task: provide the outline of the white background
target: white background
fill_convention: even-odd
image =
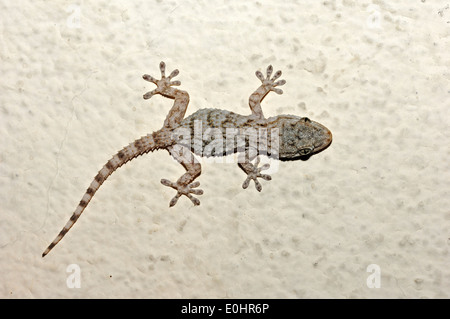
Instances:
[[[0,4],[0,135],[0,298],[79,298],[84,297],[127,298],[448,298],[450,289],[449,251],[450,223],[449,117],[450,97],[450,9],[447,1],[418,0],[388,1],[143,1],[79,1],[10,1]],[[178,67],[181,88],[189,92],[191,99],[187,114],[208,106],[249,115],[248,96],[261,84],[254,74],[272,64],[287,82],[282,96],[271,93],[262,104],[265,115],[290,114],[306,116],[327,126],[334,135],[330,148],[306,161],[282,162],[270,182],[262,181],[263,191],[258,194],[252,183],[246,191],[241,187],[246,175],[234,164],[205,163],[199,180],[204,191],[197,208],[184,196],[173,209],[167,206],[175,191],[160,184],[161,177],[174,181],[185,171],[164,151],[151,153],[125,164],[104,183],[72,230],[44,259],[40,255],[65,224],[99,169],[121,148],[137,138],[160,128],[173,101],[157,96],[146,102],[141,96],[155,87],[141,78],[144,73],[159,77],[159,62],[164,60],[169,72]],[[81,271],[81,288],[67,288],[67,266],[77,264]],[[375,263],[381,270],[381,288],[368,288],[366,268]]]

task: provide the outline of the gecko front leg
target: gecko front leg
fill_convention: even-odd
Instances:
[[[253,115],[260,119],[265,119],[262,111],[261,104],[260,104],[266,95],[271,91],[272,91],[278,94],[282,94],[284,92],[280,89],[276,88],[278,86],[283,86],[286,82],[285,80],[281,80],[274,82],[282,75],[282,71],[277,71],[274,76],[270,78],[273,71],[273,66],[269,65],[266,72],[266,79],[260,71],[256,71],[256,76],[261,80],[262,84],[249,98],[249,105],[251,109]]]
[[[270,166],[269,164],[264,164],[263,166],[259,167],[258,167],[260,162],[260,158],[261,157],[257,156],[255,162],[255,164],[253,164],[249,161],[245,161],[244,163],[238,163],[238,165],[247,175],[247,177],[242,186],[245,189],[249,186],[250,180],[254,180],[256,189],[260,192],[261,192],[262,188],[262,186],[257,179],[257,178],[261,178],[265,180],[270,181],[271,180],[271,176],[266,174],[261,174],[262,169],[263,170],[267,170]]]

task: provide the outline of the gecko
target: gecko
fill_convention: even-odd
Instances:
[[[199,189],[200,183],[194,180],[201,175],[201,165],[197,157],[224,156],[235,153],[245,154],[238,159],[238,165],[247,175],[242,186],[245,190],[253,179],[257,191],[261,191],[262,187],[257,178],[270,181],[272,176],[260,173],[271,165],[265,164],[259,167],[261,154],[281,161],[304,160],[328,147],[332,141],[332,133],[325,126],[306,117],[291,115],[282,115],[266,118],[263,113],[261,103],[268,93],[273,92],[280,94],[284,92],[278,87],[285,84],[286,80],[278,80],[283,73],[279,70],[273,75],[273,67],[268,65],[265,77],[262,72],[256,71],[256,75],[262,84],[249,96],[250,115],[242,115],[229,111],[210,108],[199,110],[185,118],[185,114],[189,103],[189,95],[186,91],[174,88],[181,85],[181,81],[171,80],[180,73],[177,68],[166,77],[166,66],[164,62],[159,63],[161,78],[157,79],[147,74],[143,75],[143,79],[156,85],[155,89],[144,94],[145,101],[158,94],[173,100],[173,105],[165,119],[161,129],[136,140],[119,151],[105,164],[92,181],[69,220],[60,232],[43,253],[42,257],[46,256],[67,233],[76,222],[100,187],[111,174],[120,167],[134,158],[153,151],[164,149],[187,170],[175,183],[163,178],[160,183],[176,190],[176,195],[169,201],[169,207],[173,207],[181,196],[187,196],[195,206],[201,203],[194,195],[203,195],[203,190]]]

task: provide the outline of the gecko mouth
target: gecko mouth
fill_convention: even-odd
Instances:
[[[322,151],[329,147],[332,142],[332,134],[330,130],[324,126],[318,123],[314,123],[319,129],[321,133],[320,138],[316,139],[319,141],[314,144],[314,153],[317,153]]]
[[[321,152],[330,146],[332,142],[332,137],[328,138],[323,142],[315,145],[314,154]]]
[[[317,145],[315,145],[315,153],[317,153],[324,150],[325,149],[332,143],[332,140],[331,133],[328,134],[330,135],[329,137],[327,136],[324,142],[321,143]]]

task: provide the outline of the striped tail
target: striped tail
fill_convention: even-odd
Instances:
[[[112,157],[103,167],[96,176],[85,193],[73,214],[69,220],[61,231],[47,248],[42,255],[42,257],[46,256],[51,250],[65,235],[75,223],[78,219],[96,192],[107,178],[118,168],[129,161],[139,156],[158,149],[167,147],[163,141],[170,141],[162,136],[166,132],[158,131],[138,139],[124,148]]]

